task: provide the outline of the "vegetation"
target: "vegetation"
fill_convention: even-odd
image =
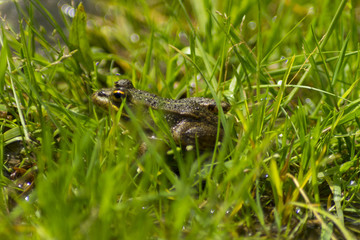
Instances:
[[[12,27],[2,20],[0,63],[1,112],[0,161],[2,165],[0,200],[0,239],[11,239],[269,239],[314,238],[329,239],[354,239],[360,237],[359,122],[359,71],[360,67],[358,2],[353,0],[317,1],[192,1],[103,1],[95,6],[105,14],[91,15],[81,4],[62,12],[62,18],[58,20],[37,0],[30,0],[25,8],[14,1],[20,16],[19,25]],[[128,77],[137,88],[170,98],[197,96],[214,98],[218,102],[224,100],[233,105],[229,113],[218,112],[226,136],[221,145],[212,151],[186,150],[175,146],[165,126],[155,132],[162,141],[151,141],[135,121],[134,129],[125,129],[118,124],[121,112],[115,115],[100,110],[91,102],[90,96],[97,89],[110,86],[121,77]],[[147,151],[138,154],[143,142],[147,143]],[[41,15],[46,22],[37,20],[35,15]]]

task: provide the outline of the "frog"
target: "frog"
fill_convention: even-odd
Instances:
[[[223,127],[218,128],[218,114],[219,110],[215,100],[203,97],[194,97],[178,99],[164,98],[146,91],[135,88],[131,81],[127,79],[116,80],[113,88],[104,88],[94,92],[91,97],[94,104],[105,110],[115,111],[119,111],[124,100],[126,105],[122,110],[121,120],[131,121],[128,111],[130,111],[138,118],[152,126],[156,125],[151,114],[152,111],[158,111],[165,120],[170,130],[171,135],[177,145],[182,146],[197,146],[201,150],[215,148],[218,133],[220,142],[224,134]],[[230,107],[229,103],[222,101],[220,106],[225,113],[229,111]],[[145,129],[149,130],[151,127]]]

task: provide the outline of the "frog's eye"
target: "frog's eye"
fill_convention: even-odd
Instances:
[[[115,101],[122,101],[122,100],[126,95],[124,91],[118,90],[114,90],[112,94],[112,99]]]

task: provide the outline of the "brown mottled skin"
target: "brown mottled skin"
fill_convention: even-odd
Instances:
[[[171,129],[171,133],[176,143],[183,146],[191,145],[195,146],[196,140],[200,149],[213,148],[216,140],[218,125],[218,118],[217,114],[218,110],[216,103],[213,99],[205,98],[199,98],[195,97],[176,100],[160,97],[154,94],[134,88],[133,84],[128,80],[124,79],[116,82],[114,88],[101,89],[92,95],[92,99],[95,104],[106,110],[111,109],[117,111],[124,99],[128,108],[138,117],[143,119],[153,126],[154,124],[150,117],[149,108],[156,111],[160,111]],[[222,102],[221,106],[225,113],[230,109],[229,103]],[[220,140],[224,131],[220,128]],[[126,111],[123,115],[127,116]]]

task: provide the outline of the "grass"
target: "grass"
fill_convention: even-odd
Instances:
[[[96,5],[106,13],[106,17],[88,14],[80,4],[73,19],[64,13],[61,20],[56,20],[39,0],[31,0],[25,9],[14,2],[20,16],[19,25],[12,27],[2,20],[0,62],[1,114],[0,161],[4,169],[1,173],[0,210],[0,239],[260,239],[289,239],[293,238],[350,239],[359,238],[360,205],[359,184],[359,70],[360,63],[357,10],[360,5],[355,1],[303,1],[296,3],[289,1],[124,1],[106,1]],[[229,113],[218,112],[225,134],[221,147],[209,152],[179,150],[169,136],[169,129],[163,127],[154,132],[165,141],[149,141],[137,120],[132,117],[133,127],[127,130],[118,124],[121,113],[114,115],[98,110],[89,97],[99,88],[112,86],[119,74],[128,77],[137,88],[170,98],[200,96],[228,102],[233,106]],[[44,29],[36,16],[41,15],[53,29]],[[142,142],[147,142],[148,150],[142,155],[138,155]],[[10,163],[12,153],[17,161],[16,165]],[[160,117],[156,123],[163,124]]]

